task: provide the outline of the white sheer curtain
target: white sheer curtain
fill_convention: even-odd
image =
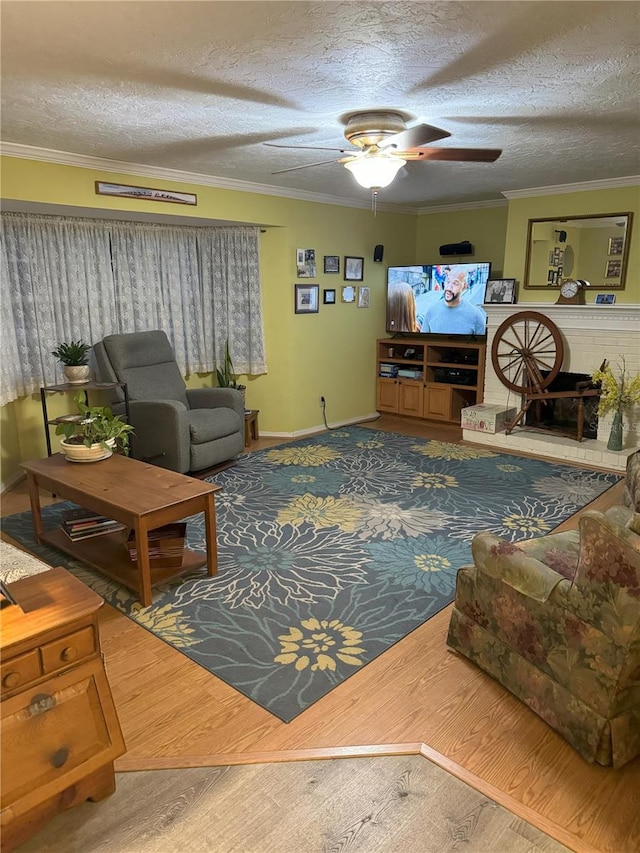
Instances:
[[[223,362],[225,343],[228,338],[237,373],[266,373],[259,270],[259,229],[251,227],[199,228],[3,213],[0,259],[0,293],[3,314],[0,353],[2,360],[1,406],[42,386],[62,381],[61,369],[51,352],[59,342],[81,339],[92,344],[109,334],[161,328],[168,334],[183,374],[212,371]]]

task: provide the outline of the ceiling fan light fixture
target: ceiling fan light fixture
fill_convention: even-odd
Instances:
[[[352,173],[356,181],[363,187],[369,189],[376,189],[388,186],[393,180],[400,169],[405,165],[406,161],[397,155],[381,153],[370,153],[344,163],[345,167]]]

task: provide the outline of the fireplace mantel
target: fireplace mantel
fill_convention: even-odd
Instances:
[[[562,370],[590,374],[599,367],[605,358],[615,365],[624,357],[627,371],[633,375],[640,372],[640,305],[634,304],[603,306],[590,305],[580,306],[528,302],[515,304],[488,304],[484,306],[488,317],[484,402],[519,409],[522,403],[519,396],[505,387],[494,372],[491,359],[491,348],[496,329],[508,318],[522,311],[535,311],[550,319],[558,328],[563,338],[564,354]],[[610,419],[600,419],[597,439],[587,439],[581,442],[551,434],[547,436],[518,426],[509,437],[504,433],[492,435],[463,430],[463,438],[471,442],[487,444],[514,452],[525,452],[565,461],[572,461],[615,470],[624,470],[627,456],[637,448],[640,431],[640,406],[625,421],[624,450],[619,453],[608,451],[606,446],[611,424]]]

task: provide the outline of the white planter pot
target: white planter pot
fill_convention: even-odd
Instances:
[[[90,369],[88,365],[76,365],[78,366],[64,365],[63,372],[67,383],[72,384],[84,384],[90,380]]]
[[[85,463],[99,461],[107,458],[112,455],[112,450],[106,450],[99,442],[88,447],[83,444],[68,443],[65,439],[60,439],[60,446],[65,457],[68,461]],[[115,439],[110,439],[106,442],[111,448],[115,447]]]

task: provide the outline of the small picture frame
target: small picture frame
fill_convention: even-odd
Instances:
[[[340,269],[340,257],[332,255],[325,255],[323,259],[323,270],[325,274],[335,274],[339,273]]]
[[[605,267],[605,278],[619,278],[621,274],[621,260],[607,260]]]
[[[485,293],[485,304],[510,304],[515,303],[516,283],[516,279],[502,279],[498,280],[488,280]]]
[[[556,277],[555,272],[553,269],[549,269],[551,270],[548,270],[548,274],[547,283],[551,284],[555,283]]]
[[[358,308],[368,308],[370,305],[370,288],[367,286],[359,286],[358,289]]]
[[[319,309],[319,285],[295,284],[295,314],[312,313],[318,313]]]
[[[296,255],[297,277],[314,278],[316,277],[316,270],[315,249],[308,249],[298,248],[296,251]]]
[[[341,289],[341,301],[344,303],[353,303],[355,300],[356,288],[352,286],[343,286]]]
[[[549,253],[549,260],[548,265],[550,266],[554,266],[555,254],[553,250],[552,249]]]
[[[323,304],[336,304],[336,289],[323,289]]]
[[[611,293],[607,293],[605,294],[596,294],[595,299],[595,304],[602,305],[613,305],[615,302],[615,294]]]
[[[344,280],[349,281],[363,281],[364,257],[344,256]]]
[[[621,237],[613,237],[609,239],[608,248],[608,255],[623,255],[624,237],[620,236]]]

